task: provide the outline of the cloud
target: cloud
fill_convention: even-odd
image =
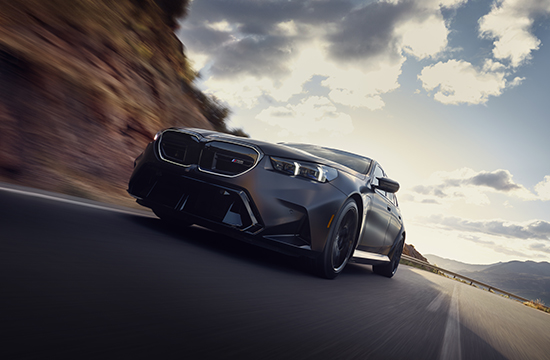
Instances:
[[[473,242],[478,244],[487,245],[495,245],[494,241],[486,240],[483,239],[478,236],[464,234],[460,234],[459,237]]]
[[[298,56],[300,43],[310,41],[315,34],[309,32],[323,24],[327,25],[342,18],[352,7],[351,1],[305,1],[301,2],[279,1],[254,1],[238,0],[229,2],[221,0],[202,0],[193,2],[190,11],[190,15],[181,25],[179,36],[183,38],[187,48],[193,54],[207,54],[211,65],[208,70],[211,75],[221,78],[227,77],[234,78],[244,74],[260,77],[269,77],[280,76],[282,72],[289,72],[288,62]]]
[[[380,63],[391,64],[403,63],[402,54],[409,54],[419,59],[432,57],[444,51],[447,47],[449,30],[441,11],[445,7],[450,8],[459,6],[466,1],[430,1],[421,0],[417,1],[377,1],[355,9],[345,16],[335,29],[328,33],[329,55],[340,62],[351,63],[360,63],[365,66],[377,67]]]
[[[322,71],[331,70],[322,74],[327,77],[321,84],[331,89],[329,96],[331,100],[337,103],[353,107],[364,107],[374,111],[384,107],[384,103],[380,95],[391,91],[399,87],[398,78],[401,73],[401,67],[402,61],[395,64],[380,64],[378,71],[366,71],[359,68],[351,69],[335,65],[331,67],[328,63]]]
[[[548,176],[545,176],[543,181],[539,182],[535,187],[535,190],[539,196],[541,200],[550,200],[550,175],[546,175]]]
[[[451,104],[455,105],[463,103],[468,104],[482,104],[487,102],[490,96],[496,96],[500,95],[506,86],[505,73],[501,72],[494,72],[476,69],[471,63],[461,60],[449,60],[446,62],[439,62],[433,65],[428,66],[423,69],[418,77],[422,82],[422,86],[426,91],[431,92],[435,90],[434,99],[444,104]]]
[[[346,134],[353,132],[353,124],[350,116],[346,114],[340,113],[331,101],[325,97],[318,97],[314,96],[303,100],[297,105],[273,106],[263,110],[255,118],[273,126],[278,126],[298,135],[303,135],[317,131],[323,131]]]
[[[514,248],[512,248],[499,244],[495,243],[494,241],[482,239],[481,237],[470,235],[461,234],[459,237],[473,242],[477,244],[491,249],[496,252],[511,256],[518,257],[528,257],[526,254]]]
[[[360,60],[364,61],[373,58],[378,59],[383,58],[391,63],[400,61],[399,39],[394,35],[394,29],[409,16],[411,16],[415,8],[414,1],[392,3],[380,1],[372,3],[351,12],[346,16],[335,31],[328,35],[329,44],[329,52],[331,57],[339,61],[347,62]]]
[[[433,215],[427,219],[427,222],[437,225],[449,230],[473,233],[481,233],[486,235],[501,236],[506,238],[526,240],[529,239],[543,240],[547,241],[550,240],[550,222],[539,220],[533,220],[526,222],[512,222],[498,219],[494,220],[470,220],[457,217],[446,217],[439,215]]]
[[[465,181],[474,185],[482,186],[486,186],[494,189],[498,191],[502,191],[507,192],[515,190],[521,190],[523,187],[513,182],[511,173],[509,171],[500,169],[492,172],[483,171],[468,179],[465,179]]]
[[[429,92],[434,92],[434,99],[444,104],[485,104],[491,96],[500,96],[505,88],[510,88],[520,85],[525,78],[517,77],[507,81],[507,77],[512,74],[513,70],[531,58],[532,52],[539,49],[541,41],[531,33],[532,28],[536,18],[550,14],[550,2],[538,0],[495,0],[490,12],[479,19],[479,37],[494,40],[493,56],[496,61],[488,57],[481,68],[477,68],[468,61],[452,59],[425,67],[418,77],[422,82],[423,88]],[[509,66],[502,63],[507,62]]]
[[[519,198],[523,200],[536,200],[537,196],[523,186],[514,182],[512,174],[507,170],[500,169],[490,172],[486,171],[476,172],[472,169],[465,168],[449,172],[437,172],[431,175],[430,179],[427,184],[415,186],[411,189],[415,193],[421,195],[420,200],[424,203],[429,203],[425,200],[433,200],[432,203],[444,201],[448,203],[459,200],[463,200],[470,204],[481,205],[488,205],[490,202],[486,193],[502,193]],[[550,196],[550,183],[548,183],[548,196]],[[550,181],[550,175],[547,180]]]
[[[179,35],[183,41],[190,59],[195,61],[203,77],[202,85],[206,90],[234,106],[252,108],[262,96],[278,102],[286,102],[292,97],[303,93],[305,84],[314,76],[322,76],[326,78],[321,85],[328,88],[330,100],[336,104],[378,110],[385,106],[383,95],[400,87],[398,80],[407,54],[420,59],[434,56],[446,49],[448,32],[441,8],[458,7],[464,0],[377,1],[359,5],[353,0],[311,0],[292,2],[284,0],[264,1],[244,1],[201,0],[192,3],[189,17],[182,23]]]
[[[548,246],[542,243],[534,243],[529,246],[530,249],[535,251],[542,252],[550,254],[550,246]]]
[[[421,201],[421,203],[426,204],[440,204],[439,202],[433,199],[425,199]]]
[[[479,31],[482,38],[494,39],[493,55],[496,59],[503,60],[509,60],[512,67],[517,67],[530,58],[532,51],[539,49],[541,41],[532,34],[531,31],[536,18],[550,13],[550,2],[538,0],[500,0],[494,2],[490,13],[482,17],[479,21]]]
[[[449,33],[444,20],[440,13],[434,13],[422,19],[413,18],[396,28],[395,32],[401,36],[400,48],[406,53],[414,56],[419,59],[423,59],[434,56],[442,52],[446,49],[448,42],[447,38]]]
[[[251,109],[267,101],[276,107],[296,102],[307,96],[305,85],[317,75],[325,79],[320,83],[332,104],[340,107],[340,111],[353,111],[342,107],[360,108],[376,111],[385,108],[385,95],[399,88],[403,64],[413,59],[431,63],[418,76],[424,89],[433,95],[434,99],[444,104],[484,104],[493,96],[499,96],[507,88],[520,85],[523,77],[508,78],[512,75],[507,62],[519,63],[540,45],[529,44],[521,53],[508,54],[505,50],[509,40],[521,35],[522,44],[533,36],[529,32],[537,11],[545,8],[540,0],[527,0],[525,10],[517,0],[499,0],[480,22],[480,36],[495,40],[495,56],[477,67],[465,60],[437,61],[451,53],[448,43],[453,10],[461,6],[468,0],[342,0],[266,1],[244,0],[202,0],[192,2],[189,16],[182,23],[178,35],[186,46],[186,53],[202,75],[199,85],[207,93],[213,94],[233,107]]]
[[[293,44],[287,37],[279,36],[270,36],[263,38],[259,37],[249,37],[233,41],[221,47],[223,55],[218,58],[211,68],[211,73],[222,78],[242,74],[248,74],[256,78],[260,78],[267,74],[271,76],[278,76],[289,73],[289,63],[295,55],[293,48]]]

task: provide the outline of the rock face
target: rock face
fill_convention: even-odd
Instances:
[[[25,0],[27,1],[0,1],[0,180],[109,201],[109,196],[125,197],[126,184],[133,167],[133,161],[159,129],[171,126],[188,126],[212,129],[211,124],[202,114],[195,96],[187,91],[194,75],[185,58],[182,45],[165,21],[162,11],[153,0],[86,1],[82,0]]]
[[[403,254],[410,256],[422,261],[428,262],[428,261],[421,253],[416,250],[414,246],[409,244],[405,244],[403,251]]]

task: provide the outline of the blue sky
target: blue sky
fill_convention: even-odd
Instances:
[[[407,227],[408,241],[424,254],[434,254],[470,263],[489,263],[514,260],[550,261],[550,120],[550,71],[550,0],[409,0],[361,1],[357,0],[249,1],[200,0],[192,2],[189,15],[182,23],[178,35],[184,44],[187,55],[201,75],[198,87],[222,100],[232,109],[230,126],[241,127],[254,138],[275,142],[294,141],[318,144],[356,152],[379,160],[388,174],[402,184],[398,196]]]

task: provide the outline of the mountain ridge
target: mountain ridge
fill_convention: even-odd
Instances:
[[[479,265],[465,263],[431,254],[425,256],[431,264],[436,265],[447,270],[455,272],[468,277],[491,285],[514,294],[524,297],[531,300],[540,300],[546,305],[550,304],[550,263],[545,261],[541,262],[529,261],[513,261]]]

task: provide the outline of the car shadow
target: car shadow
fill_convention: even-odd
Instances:
[[[169,237],[184,241],[188,244],[228,257],[253,264],[256,266],[261,266],[283,272],[313,276],[315,275],[308,259],[301,257],[294,257],[275,251],[266,249],[202,227],[195,225],[188,227],[182,227],[165,222],[157,218],[126,214],[122,214],[127,219],[136,224],[163,234]]]

